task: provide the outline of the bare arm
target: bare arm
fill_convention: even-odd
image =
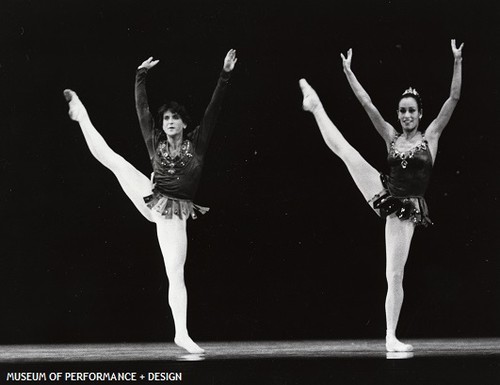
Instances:
[[[432,141],[437,141],[450,119],[457,104],[460,97],[462,80],[462,51],[464,44],[462,43],[457,49],[455,39],[451,39],[451,46],[454,57],[454,65],[453,74],[450,91],[450,95],[443,105],[438,115],[430,125],[426,131],[426,137]]]
[[[377,131],[388,145],[391,142],[397,131],[387,122],[386,122],[378,110],[374,105],[370,97],[361,85],[354,74],[351,69],[352,49],[349,49],[347,53],[347,57],[341,54],[343,65],[343,69],[349,83],[355,95],[365,110]]]

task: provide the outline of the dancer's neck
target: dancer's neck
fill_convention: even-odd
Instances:
[[[183,137],[181,133],[180,135],[173,136],[169,136],[167,137],[168,147],[169,152],[172,153],[178,152],[181,146],[183,141]]]
[[[415,137],[420,136],[420,133],[416,128],[410,131],[403,131],[402,136],[405,140],[410,141],[412,141]]]

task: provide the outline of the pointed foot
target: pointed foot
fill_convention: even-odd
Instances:
[[[65,98],[68,103],[69,107],[68,113],[70,118],[75,121],[81,121],[89,117],[88,116],[86,110],[75,92],[69,89],[65,89],[63,92]]]
[[[315,91],[308,83],[305,79],[299,79],[299,85],[301,89],[303,96],[302,108],[306,111],[313,112],[317,109],[322,107],[320,99]]]

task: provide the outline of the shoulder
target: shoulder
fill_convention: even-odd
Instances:
[[[427,129],[422,133],[423,136],[425,141],[429,144],[434,144],[438,142],[439,140],[440,135],[440,131],[435,129],[434,128],[432,122]]]
[[[394,146],[400,135],[401,134],[394,129],[389,132],[388,133],[384,138],[388,150],[389,150],[394,147]]]

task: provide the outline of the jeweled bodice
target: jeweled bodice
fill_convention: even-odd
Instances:
[[[168,151],[168,143],[166,140],[160,142],[157,151],[158,157],[159,155],[161,165],[168,167],[167,172],[171,174],[175,174],[177,168],[177,170],[185,166],[193,156],[192,151],[192,144],[188,140],[184,140],[181,145],[180,154],[174,157],[171,156]]]
[[[422,141],[418,144],[410,149],[406,151],[400,151],[395,148],[395,143],[397,139],[396,137],[391,143],[389,154],[391,156],[394,158],[397,158],[401,160],[401,167],[406,168],[408,164],[408,160],[414,157],[417,152],[427,150],[428,144],[424,137],[422,137]]]
[[[418,196],[423,196],[428,186],[432,169],[432,159],[428,144],[424,137],[420,143],[408,150],[403,152],[395,148],[396,137],[391,143],[387,159],[389,167],[389,172],[387,180],[387,184],[390,191],[393,196],[401,197]]]
[[[162,139],[159,143],[153,158],[154,183],[156,188],[164,194],[181,199],[192,199],[197,186],[201,177],[201,173],[203,160],[201,155],[196,152],[194,146],[188,139],[181,144],[180,155],[173,157],[168,153],[167,141]]]

